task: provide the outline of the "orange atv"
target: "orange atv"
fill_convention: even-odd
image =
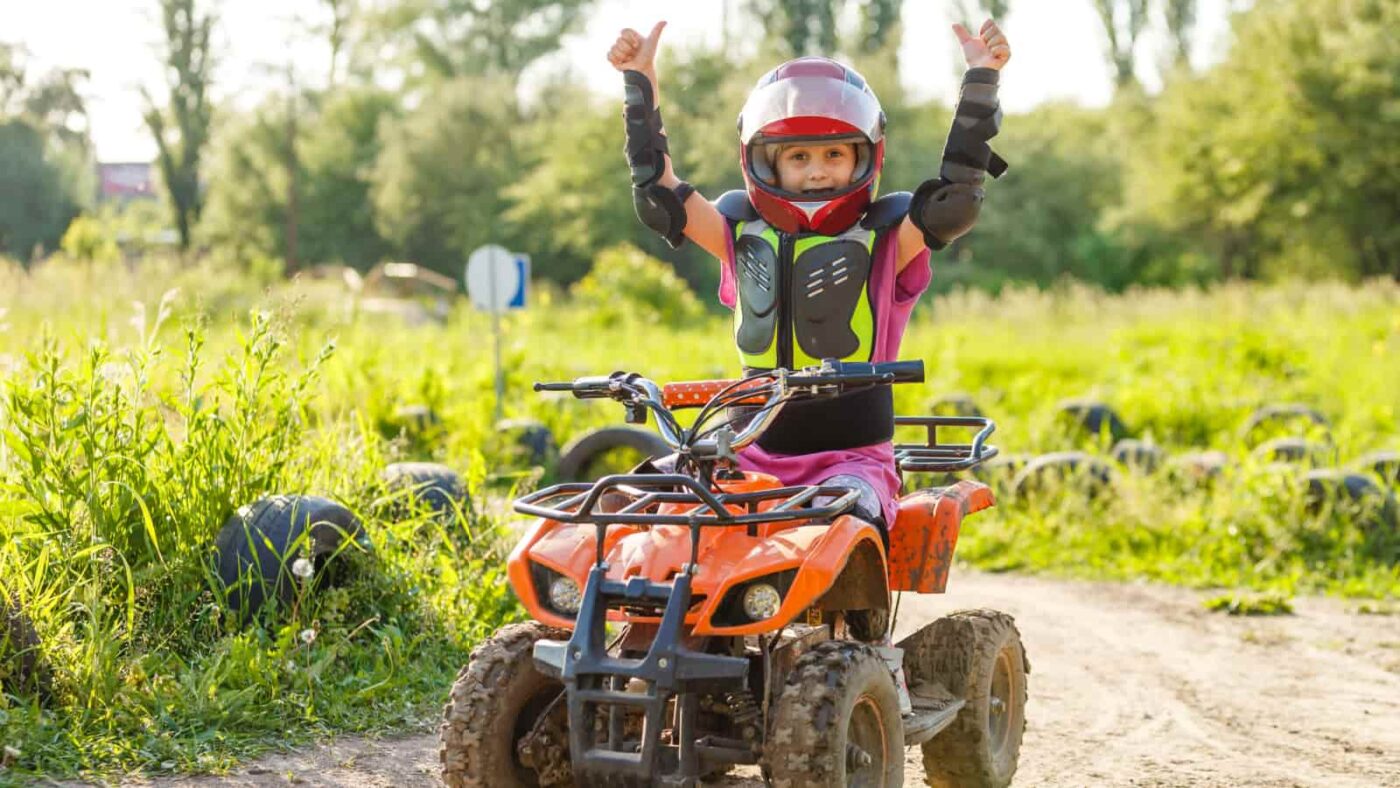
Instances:
[[[972,480],[906,494],[888,532],[849,514],[860,493],[836,486],[784,486],[771,476],[738,470],[736,452],[755,440],[789,402],[923,378],[922,362],[868,364],[827,361],[817,368],[766,373],[740,380],[658,385],[638,375],[622,373],[534,387],[621,401],[634,424],[655,413],[663,437],[676,449],[674,473],[645,462],[631,473],[546,488],[515,501],[516,511],[538,517],[509,558],[509,582],[535,621],[504,627],[477,648],[453,688],[440,731],[443,780],[450,786],[692,786],[737,764],[759,764],[768,783],[780,786],[898,786],[903,784],[904,747],[921,744],[930,784],[1003,787],[1012,780],[1023,732],[1027,664],[1012,618],[987,610],[954,612],[891,646],[895,592],[944,592],[961,519],[994,503],[989,488]],[[995,427],[987,418],[896,417],[897,424],[926,427],[926,443],[894,447],[902,470],[943,472],[971,468],[997,452],[984,442]],[[970,444],[940,444],[938,427],[978,428]],[[702,407],[691,427],[682,427],[671,409]],[[728,407],[748,406],[738,419]]]

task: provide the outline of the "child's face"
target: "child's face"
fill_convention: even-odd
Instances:
[[[779,189],[794,193],[815,192],[843,188],[851,184],[856,164],[855,146],[850,143],[814,143],[792,145],[781,149],[775,164]]]

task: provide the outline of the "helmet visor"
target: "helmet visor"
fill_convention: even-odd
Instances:
[[[849,82],[825,76],[797,76],[777,80],[757,88],[749,97],[740,115],[740,141],[747,146],[759,132],[772,133],[769,125],[787,126],[782,122],[803,119],[801,136],[818,136],[859,133],[872,143],[879,142],[883,132],[882,113],[877,99],[866,89]]]
[[[847,135],[838,136],[796,137],[770,137],[760,134],[748,145],[749,153],[747,158],[751,175],[763,184],[767,191],[794,200],[829,199],[861,187],[872,169],[874,146],[865,139],[864,135]],[[832,144],[848,144],[852,146],[855,160],[850,183],[837,185],[821,192],[791,192],[781,188],[777,163],[786,147],[805,145],[827,145]]]

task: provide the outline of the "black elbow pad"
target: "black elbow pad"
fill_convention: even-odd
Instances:
[[[939,250],[968,232],[977,220],[984,197],[983,189],[978,185],[962,183],[951,183],[942,179],[925,181],[915,192],[909,207],[909,219],[921,231],[926,245],[933,250]]]
[[[687,214],[684,203],[694,189],[687,182],[682,182],[673,190],[654,183],[647,186],[633,188],[634,208],[639,219],[645,226],[661,235],[672,248],[679,248],[684,242],[683,232],[687,223]]]

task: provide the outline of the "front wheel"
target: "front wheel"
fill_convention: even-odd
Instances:
[[[1009,785],[1017,768],[1025,721],[1028,663],[1013,617],[993,610],[977,609],[956,612],[939,619],[898,645],[905,650],[906,667],[911,681],[935,681],[966,702],[951,725],[921,747],[928,785],[973,788],[1003,788]]]
[[[451,788],[524,788],[571,785],[572,777],[567,748],[567,710],[559,700],[564,690],[563,683],[536,670],[532,656],[534,644],[541,639],[567,640],[570,632],[533,622],[505,626],[477,647],[452,688],[439,731],[442,781]]]
[[[902,785],[904,737],[898,697],[890,669],[875,650],[864,644],[845,641],[828,641],[815,646],[797,661],[777,699],[776,710],[766,750],[764,764],[776,788],[838,788],[846,786],[870,788],[896,788]]]

